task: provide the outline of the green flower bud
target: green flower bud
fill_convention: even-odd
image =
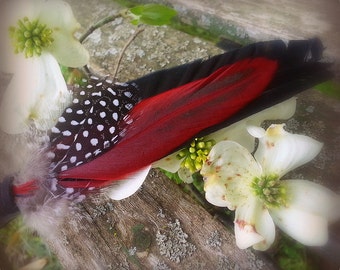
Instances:
[[[47,28],[46,24],[42,24],[37,20],[30,21],[27,17],[25,17],[17,22],[17,27],[13,26],[9,28],[10,37],[11,37],[14,48],[14,53],[24,53],[25,57],[29,58],[35,56],[40,56],[43,50],[52,44],[54,40],[53,41],[52,35],[53,31]]]
[[[252,189],[255,195],[268,207],[276,207],[283,206],[285,205],[287,201],[286,190],[281,181],[279,180],[277,175],[269,175],[271,176],[256,177],[251,184]]]
[[[183,149],[177,154],[177,158],[179,159],[183,159],[181,165],[181,166],[186,168],[188,169],[193,173],[201,169],[211,149],[215,143],[213,140],[208,140],[206,141],[204,137],[202,138],[197,138],[195,139],[191,142],[189,147],[185,149]]]

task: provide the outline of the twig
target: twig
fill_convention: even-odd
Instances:
[[[138,35],[139,34],[145,30],[146,29],[142,26],[139,26],[132,36],[130,38],[122,49],[120,53],[116,64],[115,67],[113,74],[113,79],[116,80],[116,78],[121,61],[125,52],[128,47],[132,42]]]
[[[92,33],[97,29],[106,24],[113,21],[118,18],[123,16],[122,15],[121,13],[117,13],[119,14],[112,15],[105,18],[99,21],[95,24],[90,27],[79,39],[80,43],[84,43],[82,42]]]

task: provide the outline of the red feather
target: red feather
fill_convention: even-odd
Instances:
[[[220,68],[207,77],[191,82],[142,101],[133,108],[127,119],[133,124],[127,125],[124,136],[118,144],[106,153],[87,163],[62,172],[57,176],[61,179],[71,178],[76,179],[107,180],[118,180],[156,161],[170,153],[199,132],[228,118],[237,112],[262,93],[273,77],[277,67],[277,61],[260,57],[251,59],[246,59]],[[96,181],[84,181],[83,186],[93,184],[97,186]],[[68,186],[68,181],[60,181],[61,185]]]
[[[33,194],[39,188],[37,180],[31,180],[29,181],[24,183],[24,184],[13,186],[13,193],[17,196],[25,196]]]

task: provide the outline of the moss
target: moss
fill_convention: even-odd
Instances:
[[[133,227],[132,226],[133,238],[132,243],[135,248],[136,246],[137,252],[141,252],[145,251],[151,246],[152,238],[152,237],[149,231],[148,232],[143,224],[138,224]]]
[[[318,85],[314,88],[321,92],[327,95],[336,99],[340,100],[340,82],[338,82],[334,80],[330,81],[328,81]]]

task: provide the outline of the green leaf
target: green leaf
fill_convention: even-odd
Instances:
[[[63,76],[67,84],[72,85],[76,84],[80,85],[84,85],[86,83],[82,80],[85,79],[86,79],[86,75],[84,72],[77,68],[73,68],[67,67],[60,65],[60,68]]]
[[[134,19],[129,22],[134,25],[138,25],[139,23],[139,19]]]
[[[182,184],[183,182],[180,177],[179,178],[177,171],[176,173],[172,173],[163,169],[160,169],[168,178],[177,184]]]
[[[204,194],[204,183],[202,175],[198,172],[197,172],[192,175],[193,179],[194,179],[193,184],[198,191],[202,194]]]
[[[136,16],[137,18],[133,20],[132,21],[133,24],[137,24],[136,22],[142,23],[150,25],[162,25],[169,24],[174,16],[178,13],[173,9],[163,5],[157,4],[145,4],[147,5],[142,5],[136,6],[130,9],[130,12]]]
[[[283,233],[280,236],[277,248],[276,253],[274,257],[277,261],[281,270],[315,270],[319,268],[311,259],[307,252],[307,248],[303,245],[299,243],[287,235]]]

